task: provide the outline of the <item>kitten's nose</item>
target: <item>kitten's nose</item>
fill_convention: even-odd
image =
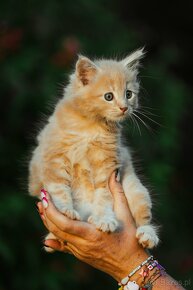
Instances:
[[[124,114],[128,109],[128,107],[124,107],[120,108],[120,109]]]

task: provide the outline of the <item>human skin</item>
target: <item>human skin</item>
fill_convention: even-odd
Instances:
[[[116,179],[114,171],[109,180],[109,188],[112,194],[114,202],[114,210],[121,226],[119,230],[113,233],[105,233],[98,230],[91,224],[84,222],[71,220],[59,212],[55,207],[48,193],[46,197],[48,202],[44,201],[37,204],[39,212],[43,222],[47,229],[55,235],[59,240],[50,239],[44,241],[44,245],[58,251],[71,253],[80,260],[110,275],[119,282],[123,278],[127,276],[131,271],[145,260],[146,260],[149,255],[138,242],[135,236],[136,234],[136,227],[127,203],[121,184]],[[158,279],[154,284],[154,289],[184,289],[174,280],[166,274]],[[136,282],[140,285],[142,281],[142,277],[137,273],[133,275],[131,280]]]

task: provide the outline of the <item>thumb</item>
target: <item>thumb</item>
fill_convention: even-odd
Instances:
[[[44,241],[44,246],[47,247],[52,248],[54,250],[63,252],[68,253],[69,253],[69,252],[66,247],[66,244],[59,240],[53,239],[48,239]]]
[[[134,223],[133,218],[131,214],[127,200],[122,187],[121,183],[116,180],[119,179],[119,173],[117,177],[115,170],[111,175],[109,179],[109,183],[108,183],[110,191],[112,194],[114,202],[114,210],[118,219],[125,223]]]

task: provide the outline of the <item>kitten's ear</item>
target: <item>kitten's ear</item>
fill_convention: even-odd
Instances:
[[[76,64],[76,74],[77,78],[81,81],[83,85],[87,85],[93,79],[96,74],[98,69],[96,65],[89,59],[86,57],[79,55],[79,58]]]
[[[140,66],[139,65],[141,58],[143,58],[145,54],[144,49],[144,48],[140,49],[139,49],[135,51],[128,56],[124,59],[121,61],[123,65],[131,69],[132,70],[138,70],[136,69]]]

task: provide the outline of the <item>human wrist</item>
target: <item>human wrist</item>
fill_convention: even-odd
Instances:
[[[129,270],[129,271],[126,276],[125,275],[127,281],[126,282],[122,284],[126,284],[129,281],[135,281],[135,283],[141,287],[145,281],[146,275],[143,274],[146,273],[147,273],[147,266],[149,263],[149,262],[153,260],[153,256],[151,256],[146,252],[145,251],[138,253],[138,254],[135,260],[133,261],[133,265],[131,270]],[[122,283],[124,279],[122,279],[121,282]],[[147,275],[150,276],[152,275]]]
[[[165,276],[165,269],[160,265],[158,261],[153,258],[153,256],[151,256],[146,253],[147,254],[147,258],[141,262],[134,268],[125,277],[120,280],[118,284],[122,287],[120,287],[121,290],[126,289],[152,289],[152,285],[161,277]],[[140,254],[140,258],[137,260],[140,261],[142,257]],[[134,263],[135,265],[136,263],[136,259]]]
[[[145,260],[149,257],[149,254],[142,248],[137,249],[139,250],[133,251],[135,252],[131,255],[129,255],[122,260],[113,274],[113,278],[118,282],[119,282],[125,277],[135,268],[139,265]],[[137,278],[137,274],[138,273],[134,274],[132,278]]]

